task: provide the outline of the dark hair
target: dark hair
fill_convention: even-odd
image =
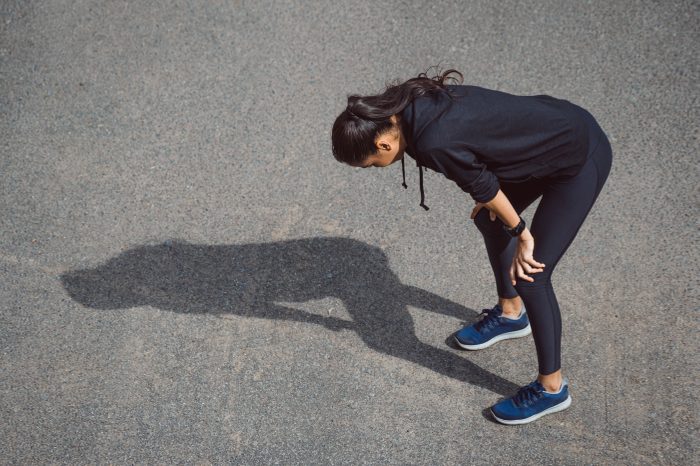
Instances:
[[[427,73],[432,67],[423,73],[402,83],[388,84],[382,94],[367,96],[349,95],[347,107],[335,120],[332,130],[332,151],[335,159],[341,162],[356,166],[362,164],[366,158],[376,153],[375,138],[392,129],[393,125],[389,117],[400,112],[416,97],[444,92],[450,95],[445,86],[445,81],[449,79],[461,84],[464,76],[457,70],[449,69],[441,73],[436,67],[436,74],[429,78]],[[456,73],[461,78],[449,77],[451,73]]]

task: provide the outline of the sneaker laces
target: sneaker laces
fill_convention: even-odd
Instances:
[[[499,324],[499,319],[501,312],[499,306],[495,306],[490,309],[483,309],[481,314],[486,315],[480,321],[476,323],[474,327],[476,331],[481,331],[482,328],[489,329],[494,327]]]
[[[525,406],[533,403],[537,400],[543,396],[544,388],[541,383],[537,379],[529,384],[523,387],[521,387],[513,398],[514,404],[519,407],[524,405]]]

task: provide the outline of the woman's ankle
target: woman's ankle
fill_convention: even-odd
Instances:
[[[563,377],[560,369],[555,372],[550,374],[545,375],[539,374],[537,378],[543,386],[547,392],[552,393],[557,393],[561,390],[563,381]]]
[[[522,299],[518,296],[512,298],[505,298],[499,297],[499,304],[503,311],[502,316],[514,319],[519,318],[522,307]]]

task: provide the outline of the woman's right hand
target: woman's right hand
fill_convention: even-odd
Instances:
[[[481,208],[485,206],[485,204],[484,203],[476,202],[476,204],[471,213],[470,218],[473,219],[475,218]],[[495,212],[491,211],[489,211],[489,216],[491,221],[495,221],[496,217],[496,216]]]

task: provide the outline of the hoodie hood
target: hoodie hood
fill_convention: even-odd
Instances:
[[[416,99],[412,100],[404,109],[401,113],[400,123],[403,135],[406,141],[406,148],[405,152],[416,161],[416,165],[419,171],[420,206],[429,211],[429,207],[425,203],[424,176],[423,170],[428,168],[421,160],[415,147],[414,142],[433,121],[438,118],[450,107],[451,101],[444,93],[440,93],[421,100],[421,112],[427,110],[427,114],[433,116],[422,120],[417,118],[416,103]],[[405,173],[405,156],[401,158],[402,167],[402,175],[403,179],[402,186],[407,189]]]

